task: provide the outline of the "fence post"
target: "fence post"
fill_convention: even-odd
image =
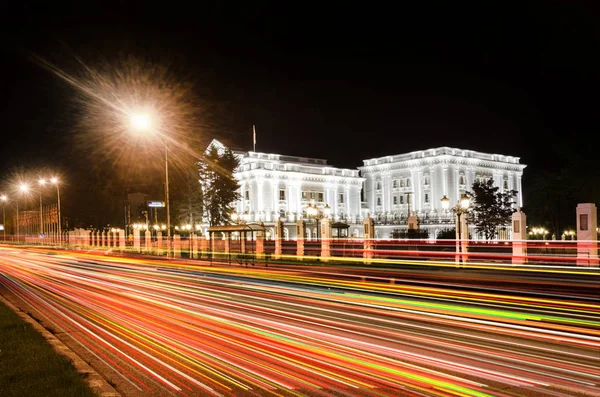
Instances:
[[[374,255],[373,253],[374,237],[375,232],[374,229],[374,219],[370,217],[370,214],[367,214],[363,221],[364,231],[364,248],[363,255],[365,264],[370,264],[372,259]]]
[[[527,242],[525,241],[527,236],[527,231],[526,214],[517,207],[517,211],[512,214],[512,263],[517,264],[527,263]]]
[[[327,217],[325,217],[320,220],[321,224],[320,226],[321,228],[321,261],[327,262],[331,256],[331,247],[332,229],[331,220]]]
[[[577,266],[588,266],[597,267],[599,266],[598,257],[598,252],[597,237],[598,233],[597,228],[597,209],[594,203],[579,203],[576,209],[577,221],[576,219],[577,227],[576,233],[577,237]]]
[[[299,260],[300,259],[304,256],[304,240],[305,226],[305,222],[301,219],[299,219],[296,223],[296,232],[297,250],[296,254]]]
[[[282,252],[282,248],[283,228],[282,223],[279,218],[278,220],[277,218],[275,225],[274,232],[275,246],[273,258],[274,259],[276,260],[281,259]]]

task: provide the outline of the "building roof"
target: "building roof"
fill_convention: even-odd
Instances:
[[[516,164],[521,165],[524,169],[525,165],[519,163],[520,159],[519,157],[497,154],[491,154],[465,149],[446,147],[439,147],[423,150],[410,152],[404,154],[390,155],[371,159],[363,160],[363,167],[358,167],[360,168],[388,163],[393,163],[442,156],[449,156],[454,157],[467,158],[511,164]]]

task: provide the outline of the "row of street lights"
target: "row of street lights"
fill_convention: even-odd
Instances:
[[[61,230],[61,213],[60,190],[59,186],[60,182],[57,177],[53,177],[48,180],[42,178],[37,181],[40,187],[40,235],[43,235],[43,212],[42,189],[48,182],[56,186],[57,194],[57,200],[58,230],[59,242],[62,241]],[[2,201],[3,207],[3,223],[4,233],[3,237],[6,241],[6,231],[5,206],[9,198],[6,194],[0,195],[0,201]],[[18,195],[15,196],[16,214],[16,239],[18,242],[20,236],[19,223],[19,204]],[[17,193],[24,194],[30,191],[29,185],[25,183],[22,183],[18,186]]]

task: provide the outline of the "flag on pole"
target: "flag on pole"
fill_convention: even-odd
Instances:
[[[253,125],[253,150],[256,151],[256,134],[255,125]]]

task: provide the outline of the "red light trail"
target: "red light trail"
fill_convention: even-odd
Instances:
[[[126,395],[303,396],[510,396],[533,395],[547,396],[600,395],[600,307],[597,292],[600,274],[526,273],[522,271],[511,274],[473,269],[458,274],[450,270],[371,269],[337,266],[249,268],[144,260],[78,254],[54,255],[0,248],[0,285],[4,294],[25,302],[70,346],[87,358]],[[506,281],[523,280],[518,286]]]

